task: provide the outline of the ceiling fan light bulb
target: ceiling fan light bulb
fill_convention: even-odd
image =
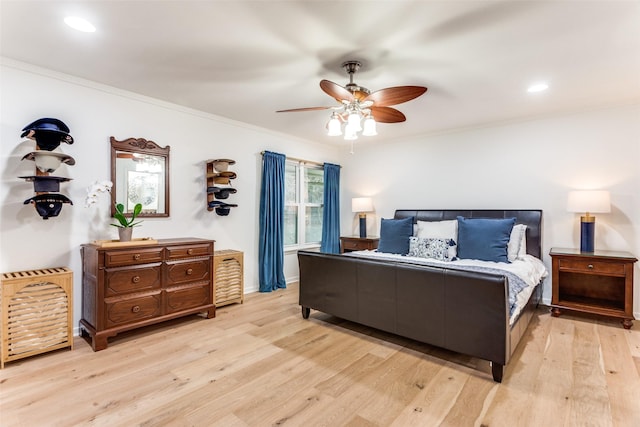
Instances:
[[[356,113],[357,112],[353,112],[349,114],[348,119],[348,126],[350,126],[356,131],[361,131],[362,129],[360,122],[360,114]]]
[[[364,129],[362,134],[365,136],[373,136],[377,135],[376,127],[376,123],[374,119],[370,116],[365,119],[364,124]]]
[[[349,124],[348,123],[345,127],[345,134],[344,139],[347,140],[353,140],[357,139],[357,134],[355,129]]]
[[[338,136],[342,134],[341,125],[340,121],[339,120],[336,116],[332,115],[332,117],[329,122],[328,125],[328,135],[331,136]]]

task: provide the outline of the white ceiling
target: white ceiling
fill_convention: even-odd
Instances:
[[[372,90],[401,85],[428,86],[426,95],[396,107],[408,117],[405,123],[378,125],[378,141],[524,119],[538,116],[640,102],[640,1],[292,1],[53,1],[0,1],[0,52],[2,56],[303,138],[321,142],[341,141],[324,135],[329,111],[274,113],[280,109],[334,105],[335,101],[319,89],[319,81],[325,78],[344,86],[349,80],[339,64],[352,58],[363,62],[363,68],[355,75],[355,82]],[[80,33],[62,23],[67,15],[83,16],[97,27],[96,33]],[[527,94],[527,86],[538,81],[548,81],[549,91]]]

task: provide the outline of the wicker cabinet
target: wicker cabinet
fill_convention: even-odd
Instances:
[[[214,252],[215,290],[215,305],[218,307],[234,303],[243,303],[243,298],[244,294],[243,287],[243,252],[235,250],[220,250]]]
[[[213,252],[214,242],[210,240],[192,239],[165,239],[151,245],[114,247],[104,247],[94,244],[82,245],[83,271],[83,288],[82,317],[80,327],[82,335],[90,338],[94,352],[107,347],[107,339],[121,332],[191,314],[205,312],[208,318],[215,317],[213,274]]]
[[[0,333],[0,369],[7,362],[54,350],[73,346],[72,324],[73,310],[73,272],[65,267],[2,273],[0,291],[0,311],[2,322]]]

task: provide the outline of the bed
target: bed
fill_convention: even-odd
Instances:
[[[539,280],[531,286],[527,295],[514,314],[513,297],[509,292],[510,281],[514,283],[513,274],[490,269],[466,269],[450,263],[419,263],[412,257],[375,256],[353,253],[339,255],[299,250],[300,288],[299,300],[304,318],[308,318],[312,309],[347,320],[460,353],[490,361],[494,381],[501,383],[505,366],[509,361],[532,318],[542,293],[539,283],[547,272],[541,271]],[[541,240],[542,210],[396,210],[394,219],[412,223],[414,227],[439,224],[458,219],[515,219],[514,223],[525,228],[520,258],[534,258],[541,266]]]

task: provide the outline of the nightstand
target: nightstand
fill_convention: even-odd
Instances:
[[[372,250],[377,249],[379,241],[379,237],[367,237],[363,238],[356,236],[340,236],[341,248],[341,253],[363,250]]]
[[[551,309],[552,315],[558,317],[563,309],[608,316],[621,319],[624,329],[630,329],[633,324],[633,275],[634,263],[638,260],[630,252],[598,251],[591,253],[580,252],[578,249],[552,248],[550,252],[552,259],[552,294]]]

